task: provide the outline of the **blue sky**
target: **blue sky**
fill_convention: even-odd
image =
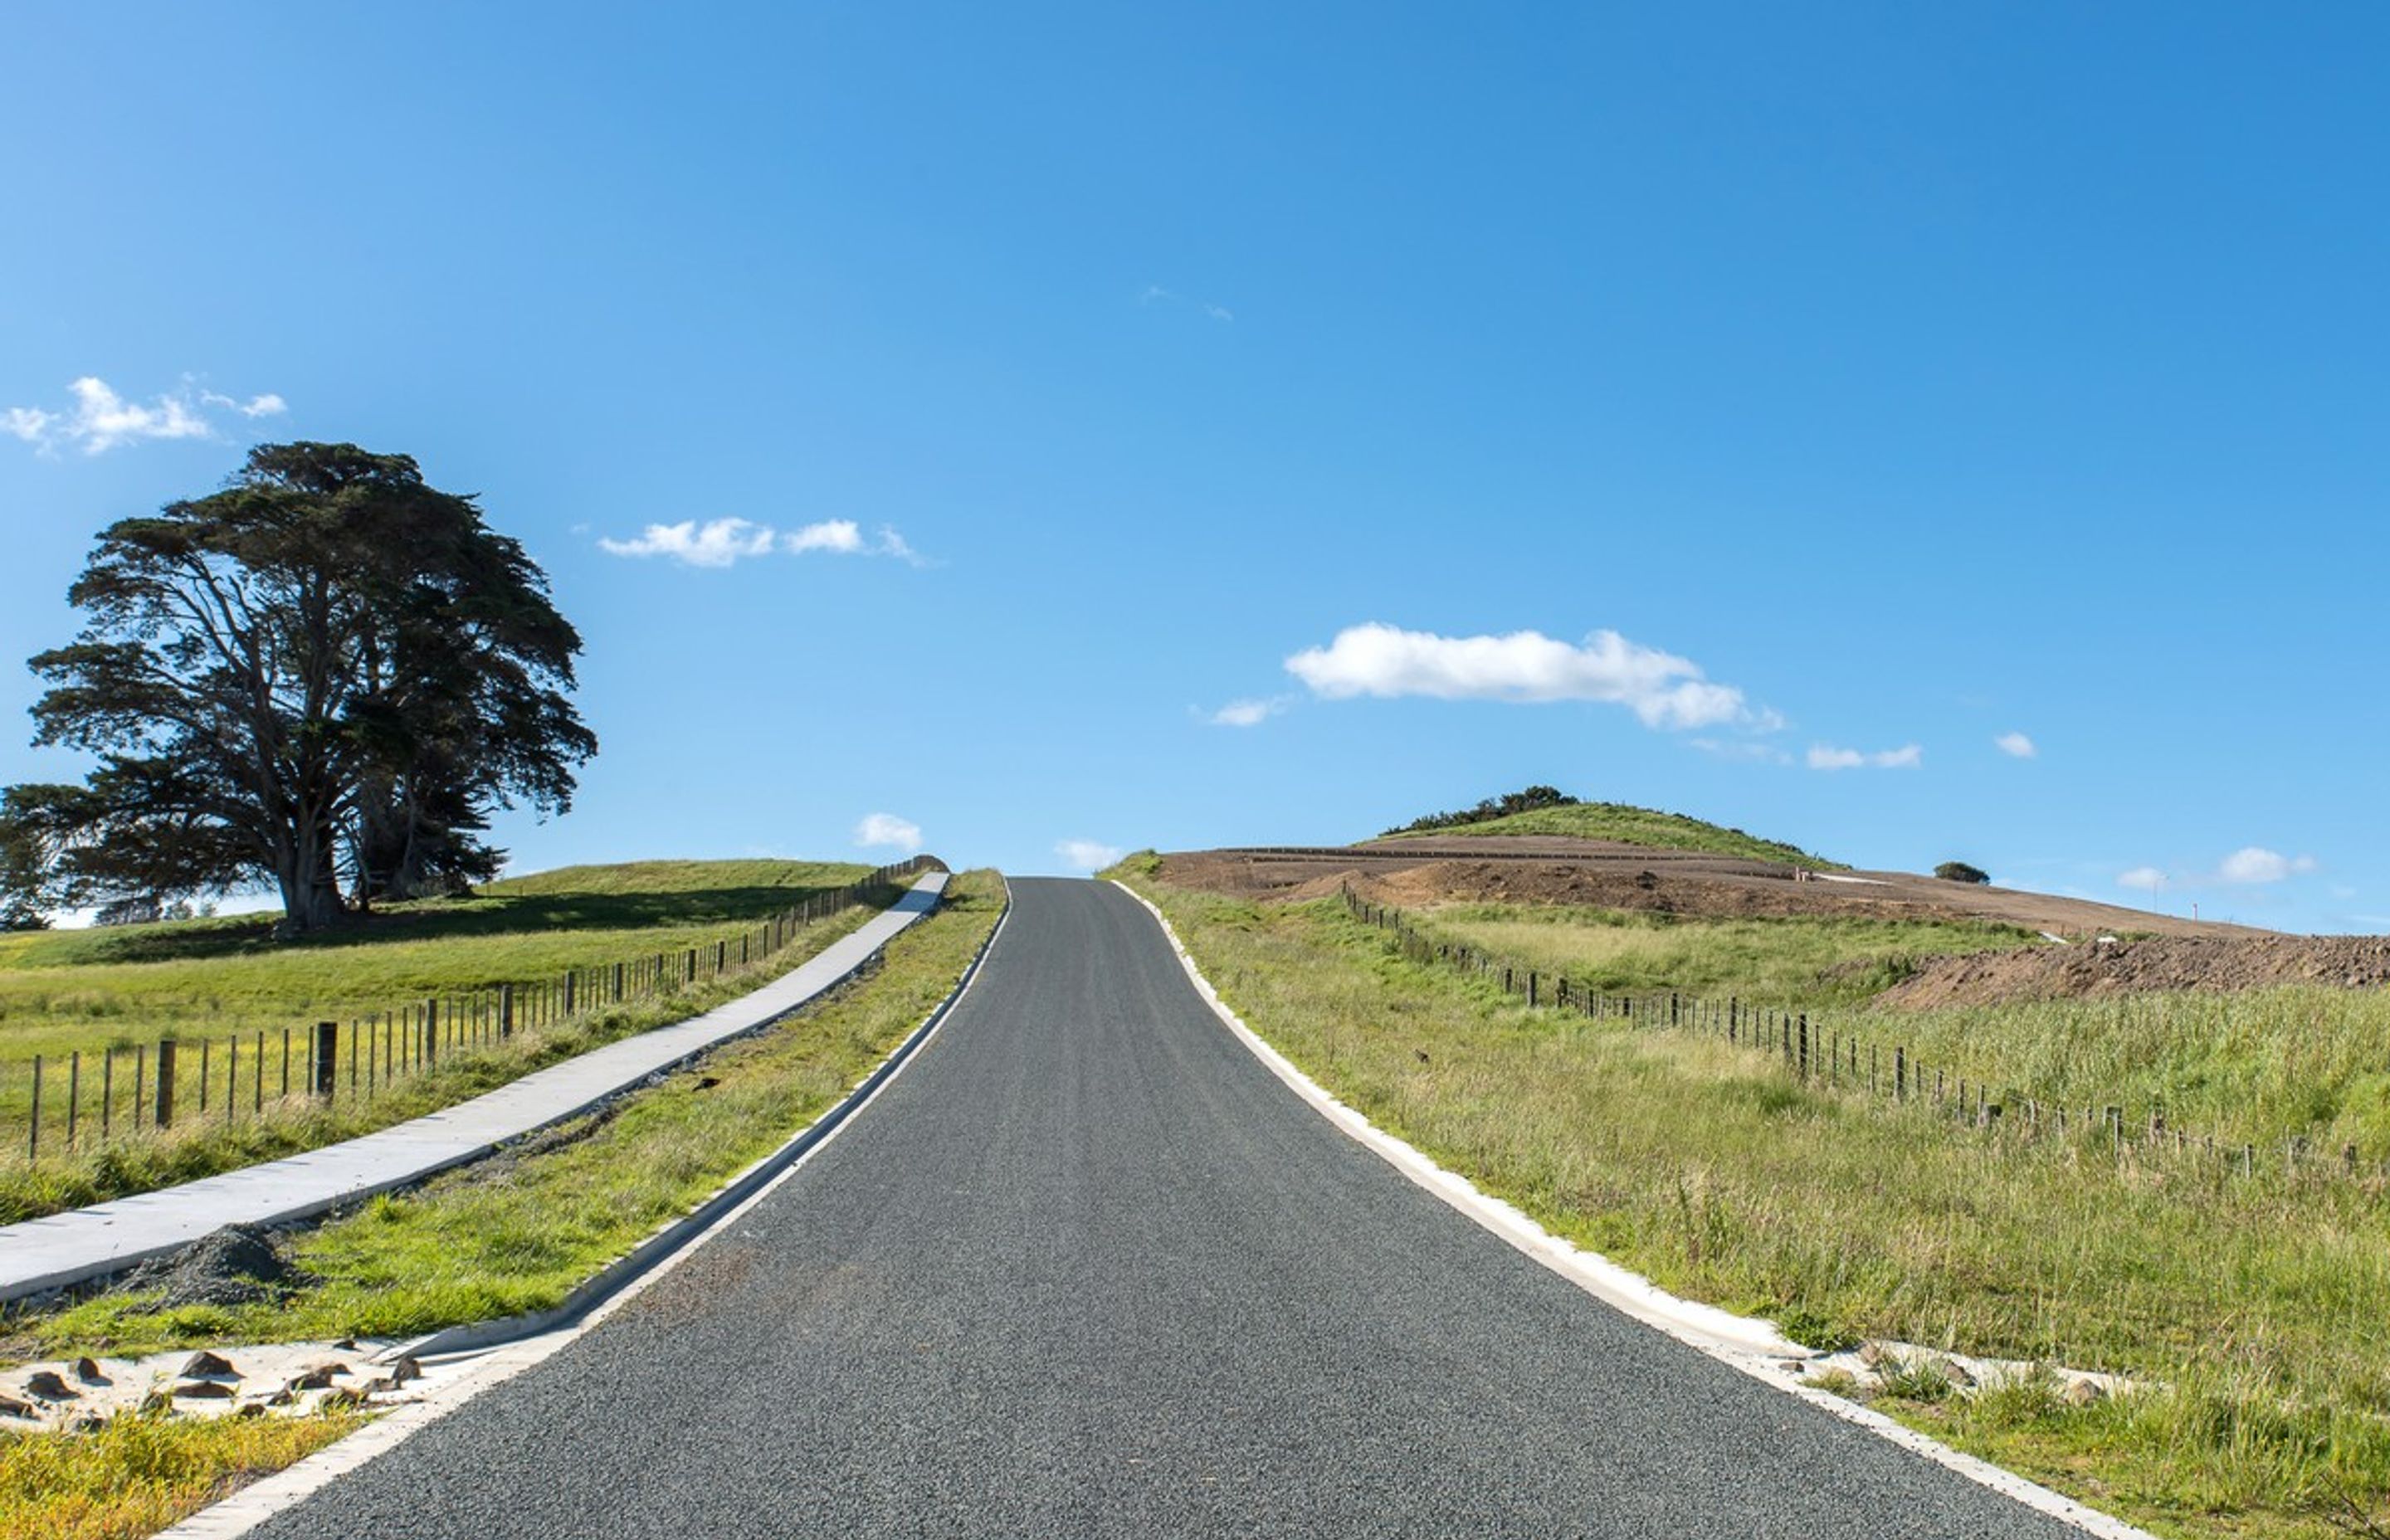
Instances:
[[[647,855],[848,854],[867,815],[954,861],[1069,870],[1063,847],[1336,841],[1532,781],[1712,817],[1873,866],[1966,858],[2017,884],[2297,929],[2390,930],[2384,511],[2390,482],[2390,122],[2380,109],[2390,13],[2367,6],[1258,6],[487,7],[23,6],[0,76],[9,168],[0,269],[0,657],[24,658],[72,631],[63,595],[101,524],[216,485],[257,439],[338,438],[409,455],[530,545],[588,641],[580,703],[604,745],[570,817],[502,826],[519,866]],[[72,773],[1,733],[0,781]],[[0,721],[36,693],[15,666],[0,676]]]

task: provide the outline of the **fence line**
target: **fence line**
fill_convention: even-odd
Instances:
[[[2097,1137],[2122,1158],[2136,1153],[2196,1158],[2232,1174],[2246,1176],[2279,1166],[2286,1175],[2390,1181],[2390,1161],[2362,1160],[2355,1144],[2333,1152],[2317,1150],[2304,1136],[2290,1136],[2279,1149],[2230,1144],[2169,1125],[2162,1107],[2152,1107],[2145,1116],[2127,1117],[2124,1100],[2052,1104],[2016,1093],[1996,1093],[1985,1081],[1949,1076],[1947,1066],[1928,1066],[1906,1044],[1883,1046],[1811,1020],[1809,1013],[1755,1004],[1731,995],[1721,1001],[1677,992],[1642,995],[1602,994],[1461,943],[1432,940],[1399,909],[1368,903],[1347,883],[1341,893],[1351,917],[1390,933],[1403,956],[1493,980],[1531,1007],[1572,1010],[1592,1019],[1618,1019],[1632,1026],[1690,1032],[1772,1057],[1802,1083],[1865,1093],[1902,1105],[1921,1105],[1967,1128],[2020,1132],[2025,1136]]]
[[[599,1010],[687,990],[755,967],[783,952],[807,927],[858,905],[893,901],[900,880],[943,864],[922,854],[876,870],[847,887],[816,893],[728,939],[566,971],[557,976],[430,996],[349,1020],[280,1029],[277,1045],[263,1029],[225,1034],[220,1068],[212,1036],[199,1037],[195,1065],[187,1038],[165,1037],[149,1044],[63,1055],[64,1106],[52,1105],[61,1056],[32,1056],[27,1125],[19,1148],[36,1163],[50,1147],[71,1153],[199,1122],[260,1121],[297,1100],[315,1106],[369,1101],[437,1069],[446,1056],[530,1037]],[[131,1063],[131,1098],[120,1103],[118,1061]],[[86,1084],[97,1084],[96,1106],[87,1110]]]

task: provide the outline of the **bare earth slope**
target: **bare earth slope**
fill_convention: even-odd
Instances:
[[[2269,937],[2272,932],[1998,887],[1957,883],[1895,871],[1798,874],[1800,868],[1725,855],[1569,838],[1478,835],[1466,838],[1416,837],[1337,847],[1255,848],[1167,853],[1158,876],[1176,885],[1264,900],[1322,897],[1347,882],[1376,901],[1409,907],[1442,902],[1572,904],[1717,918],[1790,916],[1991,920],[2076,939],[2113,933],[2207,938]]]

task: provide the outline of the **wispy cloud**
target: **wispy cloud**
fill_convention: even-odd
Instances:
[[[1202,716],[1208,725],[1242,728],[1253,727],[1284,712],[1291,703],[1285,696],[1233,700]]]
[[[600,537],[598,545],[609,554],[628,558],[663,558],[694,567],[726,568],[743,559],[778,553],[790,555],[823,554],[892,558],[918,567],[929,564],[893,528],[884,526],[867,540],[855,520],[841,520],[820,521],[785,532],[742,519],[729,518],[710,520],[647,525],[639,535],[626,540]]]
[[[1776,745],[1763,741],[1745,739],[1724,740],[1711,738],[1698,738],[1688,740],[1692,749],[1727,760],[1789,765],[1793,763],[1792,756]]]
[[[2289,857],[2262,847],[2250,846],[2239,850],[2225,857],[2215,877],[2224,884],[2249,886],[2277,883],[2294,875],[2312,872],[2319,864],[2310,854]]]
[[[1121,848],[1092,840],[1073,838],[1060,841],[1055,846],[1055,853],[1073,869],[1088,872],[1099,870],[1117,863],[1125,853]]]
[[[161,393],[146,404],[125,399],[98,378],[86,376],[70,382],[71,408],[58,412],[32,406],[11,406],[0,415],[0,430],[48,454],[66,444],[79,448],[85,456],[96,456],[122,445],[150,440],[209,439],[217,435],[203,408],[223,407],[251,419],[285,414],[288,404],[279,394],[260,394],[244,401],[186,384],[177,391]]]
[[[2320,863],[2311,854],[2289,856],[2264,847],[2247,845],[2226,855],[2213,871],[2169,872],[2152,866],[2139,866],[2117,875],[2119,886],[2153,892],[2178,888],[2249,887],[2268,886],[2319,870]],[[2334,889],[2335,897],[2343,891]]]
[[[1815,743],[1806,751],[1805,762],[1811,769],[1830,771],[1860,768],[1916,768],[1921,765],[1921,746],[1913,743],[1893,750],[1868,751]]]
[[[2037,757],[2037,747],[2030,737],[2021,732],[2009,732],[1995,738],[1994,742],[2001,752],[2011,757],[2023,759],[2033,759]]]
[[[1137,302],[1142,306],[1178,306],[1191,303],[1186,296],[1159,284],[1149,284],[1139,293]],[[1208,318],[1222,323],[1234,322],[1234,312],[1223,302],[1206,301],[1193,306]]]
[[[1738,688],[1709,681],[1698,664],[1630,641],[1612,630],[1596,631],[1582,644],[1569,644],[1530,630],[1497,635],[1447,636],[1371,622],[1343,629],[1328,646],[1300,651],[1284,661],[1286,669],[1322,699],[1418,697],[1531,703],[1588,701],[1625,705],[1650,727],[1686,728],[1756,720]]]
[[[650,524],[636,537],[622,541],[600,536],[599,547],[614,556],[642,558],[661,557],[696,567],[726,568],[744,558],[769,554],[776,545],[774,531],[741,519],[730,518],[710,520],[701,526],[692,520],[674,524]]]
[[[892,847],[909,854],[919,852],[923,843],[922,831],[918,824],[892,814],[876,812],[867,815],[856,824],[854,833],[854,844],[863,848]]]

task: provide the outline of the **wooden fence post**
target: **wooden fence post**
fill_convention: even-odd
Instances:
[[[335,1094],[337,1076],[337,1024],[326,1020],[315,1024],[313,1059],[314,1072],[313,1094],[320,1100],[329,1101]]]
[[[170,1126],[172,1122],[177,1047],[176,1039],[161,1039],[157,1046],[156,1102],[151,1123],[153,1129],[162,1130]]]

